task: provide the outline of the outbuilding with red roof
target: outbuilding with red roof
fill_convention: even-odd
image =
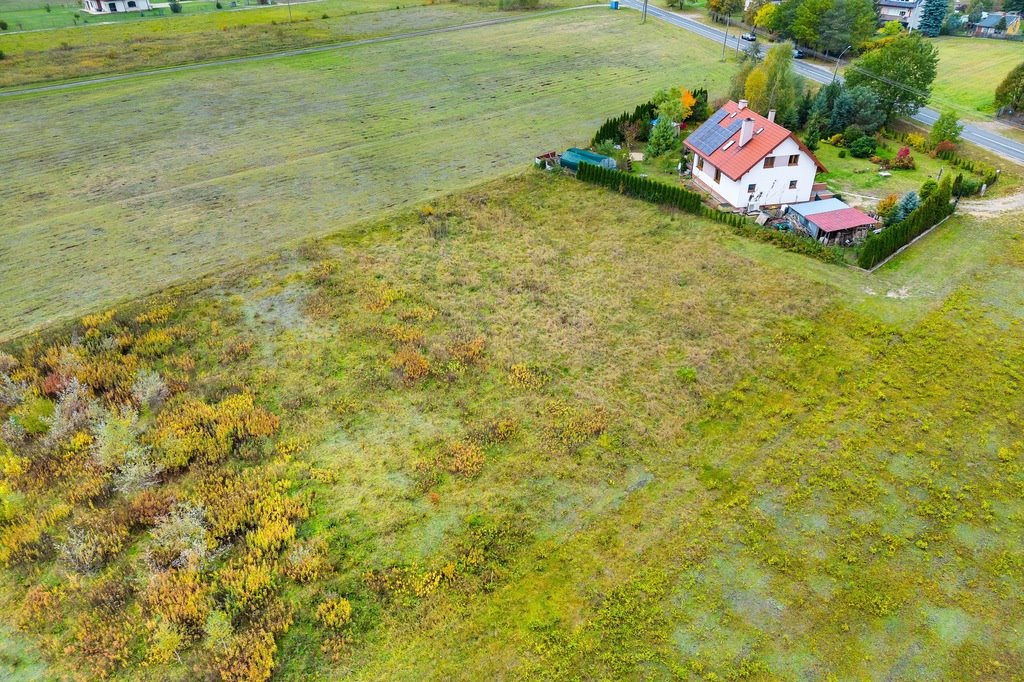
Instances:
[[[878,220],[863,212],[846,204],[838,199],[833,198],[825,200],[808,202],[788,206],[784,214],[785,218],[813,238],[830,245],[838,244],[847,245],[866,236],[868,231],[881,225]]]
[[[811,151],[786,128],[774,122],[774,110],[765,117],[748,108],[746,100],[730,101],[693,132],[685,141],[685,147],[693,153],[692,176],[695,182],[722,202],[734,207],[748,210],[804,202],[812,198],[815,174],[825,169]]]

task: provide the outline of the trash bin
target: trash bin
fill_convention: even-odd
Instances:
[[[610,0],[610,9],[615,10],[619,9],[619,0]]]

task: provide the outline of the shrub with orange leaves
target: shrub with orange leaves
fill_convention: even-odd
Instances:
[[[456,359],[468,365],[473,365],[479,363],[482,359],[485,346],[485,338],[482,336],[478,336],[469,340],[462,340],[454,342],[449,349],[450,354]]]
[[[159,572],[151,576],[142,596],[142,602],[151,613],[160,616],[170,622],[184,627],[198,629],[202,628],[212,607],[210,587],[204,583],[200,571],[191,568],[182,570],[174,569]]]
[[[407,383],[413,383],[427,376],[430,371],[430,362],[419,350],[412,346],[407,346],[402,347],[395,355],[391,364],[394,369],[398,371],[402,379]]]
[[[108,677],[111,673],[127,664],[130,657],[130,643],[135,634],[135,626],[130,621],[104,611],[89,611],[80,618],[73,631],[73,643],[65,649],[65,653],[81,656],[89,667],[94,677],[102,679]]]
[[[222,682],[264,682],[270,679],[273,672],[277,647],[273,633],[260,628],[250,628],[234,635],[226,648],[215,656],[215,666]]]
[[[46,626],[59,622],[61,617],[60,609],[62,593],[58,588],[48,588],[42,585],[34,585],[26,593],[17,617],[18,625],[23,629],[40,629]]]
[[[450,444],[447,449],[447,458],[444,467],[451,473],[459,476],[472,477],[479,473],[485,461],[485,455],[481,447],[475,443],[468,441],[459,441]]]

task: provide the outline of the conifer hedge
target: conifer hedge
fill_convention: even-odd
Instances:
[[[843,264],[844,258],[841,250],[824,246],[814,240],[789,233],[760,227],[746,220],[743,216],[710,208],[704,204],[702,195],[677,186],[670,185],[616,170],[607,169],[593,164],[581,163],[576,174],[577,179],[612,189],[623,194],[654,203],[670,206],[730,226],[739,235],[775,245],[785,250],[814,257],[829,263]]]
[[[858,257],[858,264],[861,268],[870,269],[883,261],[901,248],[951,214],[956,207],[951,202],[952,184],[948,174],[940,184],[938,189],[926,199],[902,221],[886,228],[877,234],[871,234],[862,244]]]
[[[649,101],[644,104],[638,105],[633,113],[625,112],[617,117],[606,120],[597,131],[592,141],[591,147],[607,140],[611,140],[616,144],[621,144],[624,140],[621,130],[621,124],[625,122],[633,122],[642,121],[649,122],[656,116],[656,108],[653,102]]]
[[[580,163],[576,176],[579,180],[613,189],[621,193],[653,203],[665,204],[686,212],[695,214],[735,226],[741,224],[743,220],[740,216],[712,209],[704,205],[700,194],[687,190],[680,186],[672,186],[643,177],[586,163]]]

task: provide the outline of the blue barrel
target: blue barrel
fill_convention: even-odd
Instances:
[[[610,0],[610,9],[615,10],[619,9],[619,0]]]

